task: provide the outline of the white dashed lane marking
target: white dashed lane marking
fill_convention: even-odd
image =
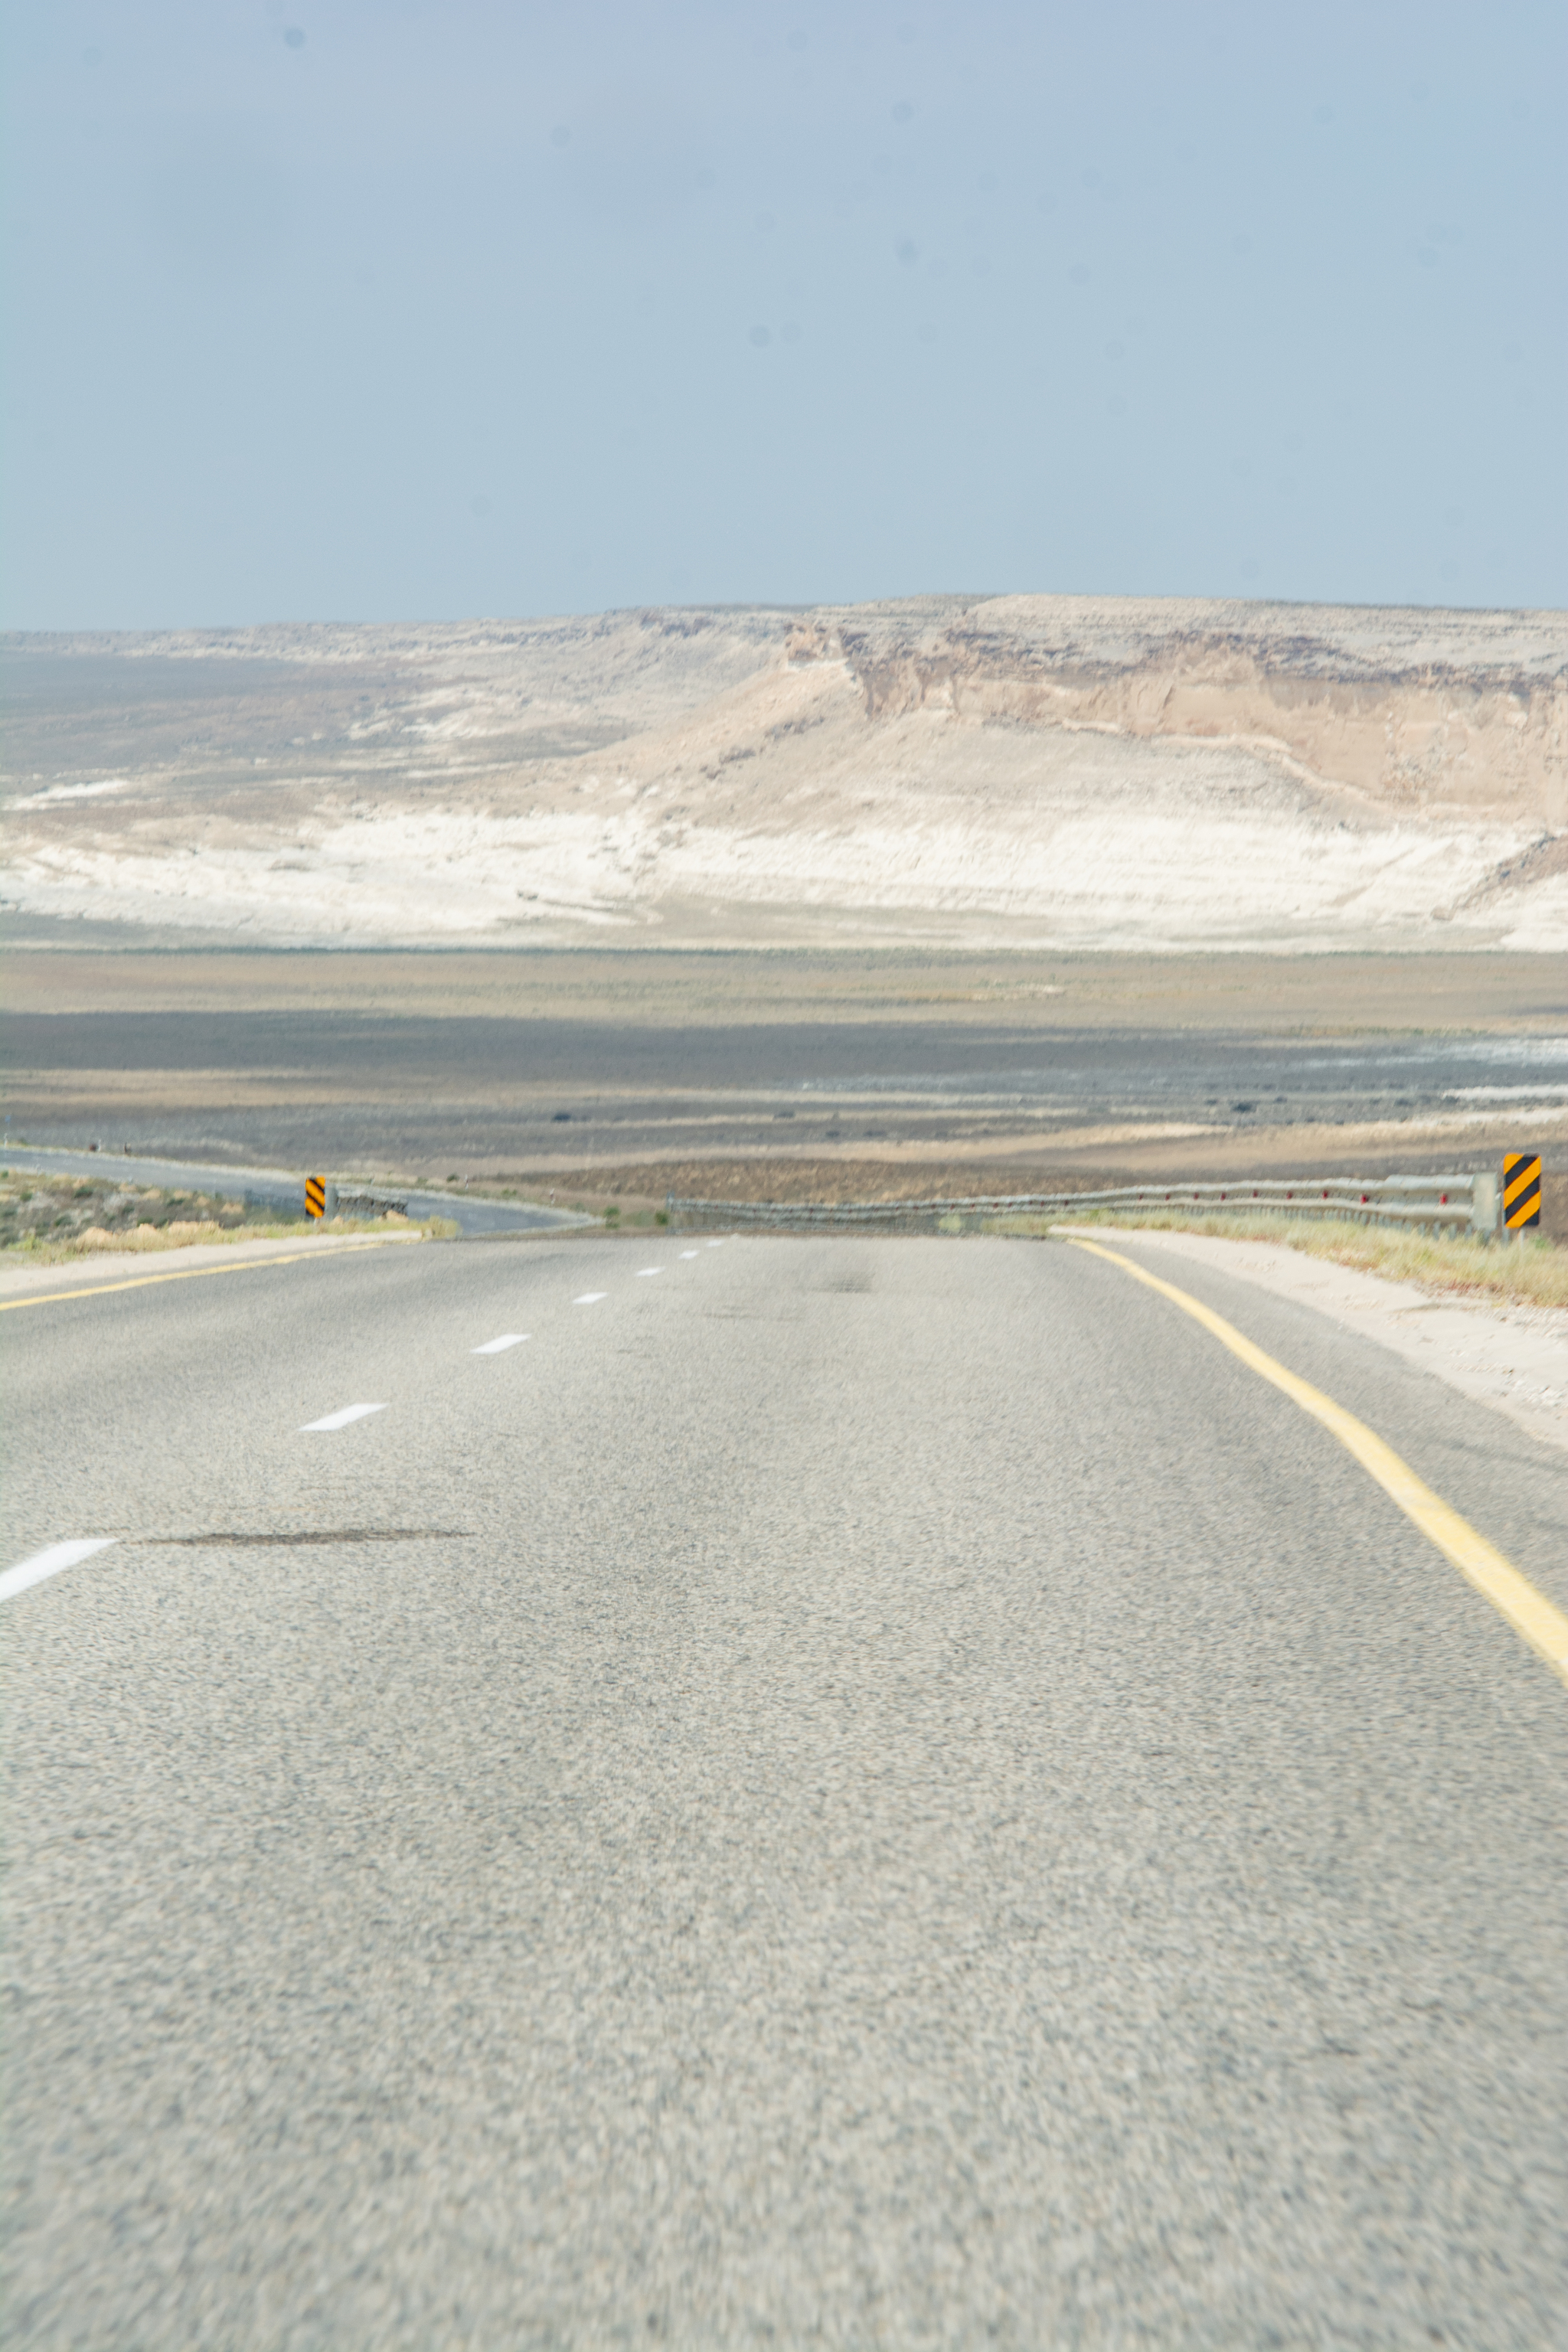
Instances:
[[[386,1409],[384,1403],[372,1402],[356,1402],[302,1426],[300,1433],[314,1432],[336,1432],[361,1419]]]
[[[0,1601],[5,1601],[58,1572],[77,1564],[117,1542],[115,1538],[63,1540],[47,1549],[0,1575]]]
[[[118,1538],[67,1539],[46,1549],[0,1575],[1,1602],[114,1545]],[[387,1408],[384,1402],[358,1402],[301,1426],[300,1433],[333,1433]],[[474,1355],[497,1355],[524,1342],[531,1335],[507,1332],[470,1350]],[[574,1306],[588,1306],[601,1302],[608,1294],[590,1291],[574,1299]],[[654,1265],[637,1270],[638,1279],[662,1275],[663,1266]],[[699,1254],[694,1248],[679,1254],[683,1260],[695,1259]],[[720,1241],[709,1241],[709,1248],[722,1246]]]

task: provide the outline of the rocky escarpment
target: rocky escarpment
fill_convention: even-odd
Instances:
[[[543,622],[18,642],[0,649],[12,693],[3,898],[20,913],[280,940],[570,940],[589,929],[674,945],[922,938],[1031,948],[1292,946],[1301,949],[1568,945],[1568,657],[1563,616],[1006,596],[817,609],[631,613]]]
[[[794,658],[839,652],[852,666],[870,719],[935,703],[968,719],[1010,718],[1026,724],[1091,726],[1131,736],[1226,740],[1275,749],[1321,780],[1348,784],[1403,807],[1465,809],[1535,820],[1551,832],[1568,828],[1568,644],[1561,614],[1474,614],[1020,597],[993,600],[942,616],[895,607],[816,622],[791,633]]]

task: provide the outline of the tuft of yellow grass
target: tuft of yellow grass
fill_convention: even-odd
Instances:
[[[16,1255],[28,1263],[44,1266],[69,1263],[100,1254],[158,1254],[208,1243],[240,1246],[255,1241],[297,1239],[323,1234],[369,1234],[383,1225],[427,1239],[451,1239],[461,1230],[453,1220],[437,1217],[416,1223],[393,1214],[374,1223],[357,1220],[298,1221],[225,1226],[214,1221],[173,1221],[161,1228],[145,1223],[127,1231],[112,1232],[95,1226],[60,1242],[41,1241],[28,1234],[16,1246]]]
[[[1400,1229],[1361,1225],[1349,1220],[1310,1220],[1264,1213],[1196,1215],[1163,1208],[1130,1213],[1099,1210],[1047,1220],[999,1220],[987,1230],[1046,1232],[1051,1224],[1176,1230],[1270,1242],[1396,1281],[1410,1282],[1431,1293],[1540,1307],[1568,1307],[1568,1253],[1543,1240],[1487,1244],[1475,1238],[1436,1238]]]

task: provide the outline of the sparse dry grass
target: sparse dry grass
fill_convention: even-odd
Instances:
[[[395,1229],[427,1238],[451,1238],[460,1230],[450,1219],[436,1218],[416,1223],[392,1210],[375,1221],[340,1217],[331,1225],[269,1213],[264,1205],[229,1196],[120,1183],[112,1180],[0,1169],[0,1264],[17,1261],[47,1267],[110,1253],[141,1255],[204,1244],[303,1238],[325,1231],[343,1234]]]
[[[58,1243],[26,1235],[6,1255],[16,1262],[44,1266],[72,1263],[100,1254],[162,1254],[184,1247],[218,1244],[243,1246],[258,1241],[308,1238],[327,1234],[368,1236],[393,1231],[428,1239],[453,1239],[460,1230],[454,1221],[437,1217],[417,1223],[392,1215],[375,1220],[298,1221],[225,1226],[215,1221],[175,1221],[160,1227],[148,1224],[116,1233],[94,1226]]]
[[[1568,1307],[1568,1253],[1546,1241],[1484,1244],[1471,1238],[1435,1239],[1418,1234],[1335,1220],[1318,1221],[1271,1214],[1194,1215],[1163,1210],[1128,1214],[1095,1210],[1071,1218],[1072,1224],[1127,1230],[1162,1229],[1204,1233],[1225,1238],[1267,1241],[1396,1281],[1410,1282],[1431,1293],[1540,1307]],[[997,1220],[988,1231],[1044,1233],[1059,1219]]]

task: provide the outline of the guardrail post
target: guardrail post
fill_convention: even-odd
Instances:
[[[1473,1180],[1470,1231],[1488,1243],[1495,1237],[1498,1228],[1500,1186],[1497,1171],[1478,1171]]]

